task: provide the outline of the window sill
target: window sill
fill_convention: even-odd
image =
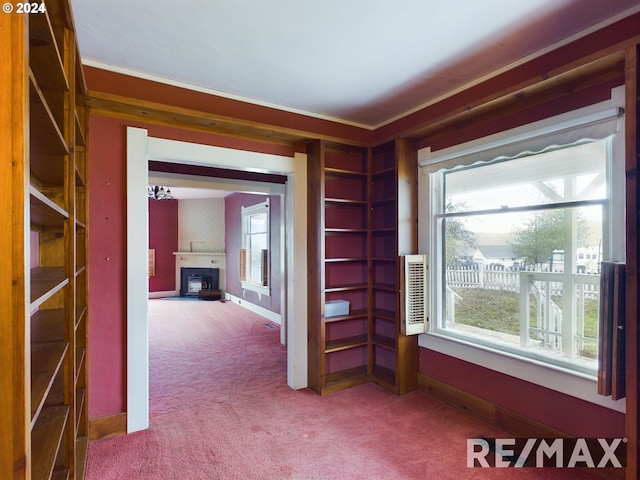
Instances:
[[[419,336],[419,346],[440,353],[501,373],[592,403],[617,411],[624,413],[626,409],[625,399],[614,401],[609,397],[602,396],[597,394],[597,381],[592,377],[549,364],[479,345],[457,338],[451,337],[436,333],[428,333]]]
[[[241,286],[243,290],[249,290],[258,293],[259,297],[265,296],[270,297],[270,288],[265,286],[259,285],[249,282],[241,281]]]

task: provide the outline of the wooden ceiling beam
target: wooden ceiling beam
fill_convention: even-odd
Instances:
[[[166,126],[187,128],[208,133],[289,146],[299,151],[305,151],[307,143],[312,139],[320,139],[340,143],[359,144],[351,139],[293,128],[286,128],[253,121],[189,109],[106,93],[89,90],[86,100],[87,106],[94,112],[134,121],[141,121]],[[369,146],[364,143],[360,146]]]

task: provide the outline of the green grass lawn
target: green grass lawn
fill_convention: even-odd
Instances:
[[[455,308],[456,322],[484,329],[520,336],[520,311],[519,294],[514,292],[484,289],[466,289],[455,289],[462,298]],[[598,302],[594,299],[585,299],[585,336],[592,338],[596,336],[598,325]],[[580,353],[584,357],[597,358],[596,344],[587,343]],[[537,307],[535,298],[531,295],[530,312],[532,326],[536,326],[536,311]],[[553,297],[553,301],[561,307],[562,299],[558,297]]]

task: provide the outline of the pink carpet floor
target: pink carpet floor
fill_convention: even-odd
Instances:
[[[299,480],[506,479],[596,479],[588,470],[466,468],[466,438],[512,436],[478,421],[418,392],[398,397],[371,383],[325,396],[307,390],[295,391],[286,385],[286,348],[279,344],[280,330],[266,328],[267,320],[232,303],[196,301],[152,300],[150,304],[150,428],[145,431],[95,442],[90,445],[86,479],[91,480],[203,480],[222,479]]]

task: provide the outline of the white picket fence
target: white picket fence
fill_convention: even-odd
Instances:
[[[519,293],[520,287],[521,271],[501,270],[486,268],[459,268],[451,268],[446,270],[446,283],[449,288],[477,288],[508,291]],[[580,286],[582,295],[586,298],[597,298],[599,292],[599,275],[583,274],[576,274],[572,276],[577,279],[576,284]],[[563,281],[551,282],[547,284],[548,292],[552,295],[563,295]],[[594,278],[598,279],[597,283],[593,281]],[[534,274],[543,272],[528,272]],[[587,280],[582,282],[580,279]]]
[[[528,347],[533,339],[541,339],[546,349],[562,352],[567,356],[574,357],[585,344],[597,342],[597,331],[595,338],[585,336],[585,299],[598,299],[600,284],[600,276],[591,274],[570,274],[529,271],[525,272],[482,268],[456,268],[446,270],[446,281],[450,296],[455,294],[456,298],[449,298],[447,303],[451,310],[450,322],[454,318],[455,303],[463,298],[465,288],[509,291],[520,294],[520,337],[522,347]],[[563,315],[562,299],[566,285],[572,285],[569,289],[570,299],[569,307],[570,315]],[[535,321],[531,325],[530,308],[531,299],[537,304]],[[553,300],[554,297],[559,299],[560,305]]]
[[[446,281],[448,286],[454,288],[478,288],[519,292],[519,271],[497,270],[493,270],[486,268],[456,268],[454,269],[447,269],[446,274]]]

